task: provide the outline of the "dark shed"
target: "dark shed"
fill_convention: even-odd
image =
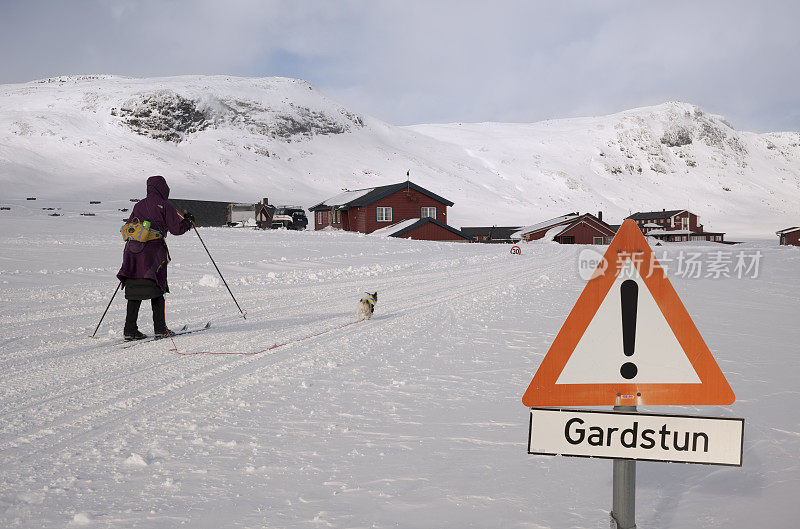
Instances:
[[[168,200],[177,208],[179,212],[189,211],[195,216],[195,225],[203,227],[226,226],[228,221],[228,213],[230,202],[223,202],[199,200],[177,199]]]

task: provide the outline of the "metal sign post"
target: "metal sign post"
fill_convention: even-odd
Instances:
[[[635,529],[635,500],[636,478],[636,460],[614,459],[613,464],[613,492],[611,517],[617,529]],[[613,410],[624,412],[636,412],[636,406],[615,406]]]

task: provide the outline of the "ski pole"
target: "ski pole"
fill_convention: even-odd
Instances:
[[[226,281],[220,271],[209,251],[196,228],[195,224],[192,222],[192,226],[200,241],[210,258],[212,263],[220,276],[227,289],[235,303],[241,314],[242,318],[246,319],[246,312],[242,310],[231,291]]]
[[[122,282],[120,281],[117,286],[113,295],[111,299],[95,329],[93,335],[92,333],[91,337],[94,338],[96,333],[106,314],[109,308],[121,286]]]

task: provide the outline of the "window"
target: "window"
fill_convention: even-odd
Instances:
[[[392,222],[392,207],[376,207],[377,215],[377,222]]]
[[[605,237],[593,237],[593,244],[604,244]]]
[[[425,218],[430,217],[436,219],[436,208],[434,207],[422,207],[421,210],[421,218]]]
[[[318,211],[316,213],[317,220],[317,224],[321,224],[320,225],[323,223],[322,212]]]
[[[334,222],[338,225],[341,221],[341,212],[338,210],[336,210],[335,213],[335,218]]]

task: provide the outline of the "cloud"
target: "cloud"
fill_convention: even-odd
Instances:
[[[535,121],[543,119],[605,113],[677,99],[695,103],[712,112],[723,114],[740,128],[755,130],[800,129],[797,89],[800,71],[793,58],[800,52],[800,33],[792,26],[800,17],[800,4],[789,1],[758,3],[739,1],[606,2],[462,1],[228,1],[94,1],[86,2],[6,2],[0,8],[0,83],[19,82],[61,74],[108,73],[135,76],[214,74],[301,77],[352,108],[396,124],[450,121]]]

